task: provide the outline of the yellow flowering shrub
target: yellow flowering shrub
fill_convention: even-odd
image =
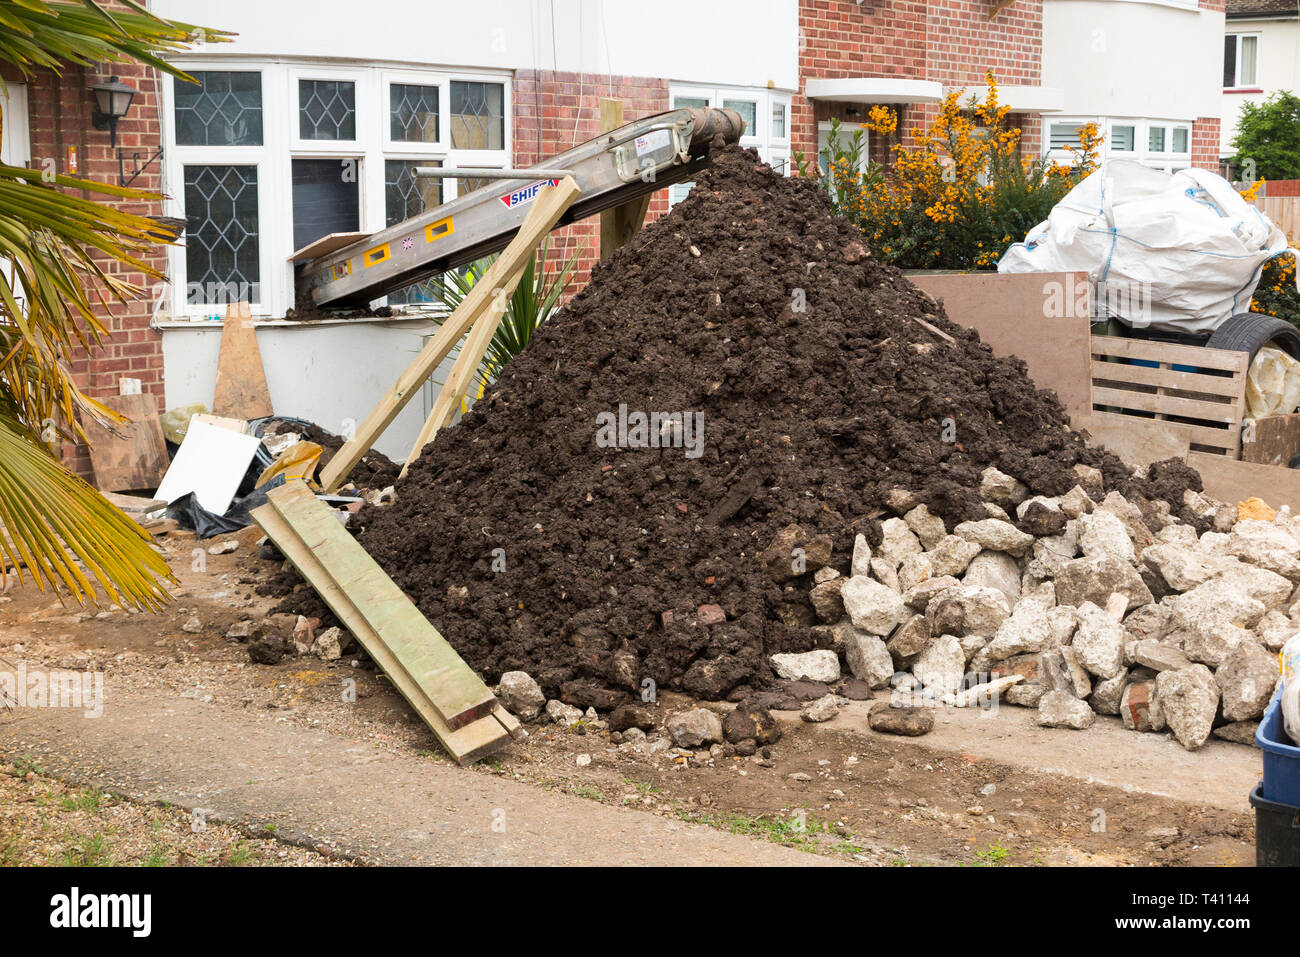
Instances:
[[[1081,144],[1070,165],[1020,156],[1022,130],[1005,125],[1009,108],[999,104],[995,76],[986,73],[987,94],[981,103],[973,97],[963,106],[958,90],[947,94],[929,128],[918,132],[915,146],[891,145],[892,169],[870,166],[865,173],[858,170],[862,137],[859,131],[844,147],[837,143],[838,126],[832,130],[832,140],[822,155],[828,171],[818,170],[838,211],[860,226],[876,257],[904,268],[993,269],[1005,250],[1044,218],[1070,189],[1096,168],[1097,148],[1102,140],[1094,123],[1080,129]],[[898,127],[898,113],[887,106],[874,106],[862,127],[877,135],[893,140]],[[795,159],[801,175],[811,175],[800,156]]]

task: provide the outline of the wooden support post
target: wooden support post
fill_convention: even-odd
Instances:
[[[320,481],[325,491],[334,491],[397,415],[420,389],[431,374],[490,305],[496,290],[505,288],[537,246],[581,192],[572,176],[566,176],[555,186],[542,190],[517,234],[484,275],[474,285],[461,303],[443,323],[436,333],[358,428],[354,436],[341,447],[321,474]]]
[[[625,244],[642,226],[647,212],[651,194],[647,194],[600,213],[600,260],[606,260],[618,248]],[[618,99],[601,98],[599,102],[600,112],[600,130],[603,134],[624,126],[624,102]]]
[[[407,458],[399,477],[405,477],[411,465],[436,435],[439,430],[451,420],[457,405],[465,395],[493,337],[505,314],[510,298],[522,275],[522,266],[510,279],[500,295],[494,296],[487,308],[474,324],[451,371],[438,394],[432,409]]]

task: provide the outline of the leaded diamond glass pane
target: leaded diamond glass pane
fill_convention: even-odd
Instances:
[[[192,303],[226,303],[242,299],[252,302],[260,301],[259,283],[260,277],[257,167],[228,165],[188,166],[184,166],[184,199],[187,224],[185,236],[186,254],[187,300]]]
[[[435,178],[415,178],[413,171],[416,166],[442,166],[440,162],[428,160],[385,160],[385,200],[386,226],[392,226],[426,210],[440,205],[442,201],[442,180]],[[434,278],[391,293],[388,297],[389,305],[439,302],[432,290],[432,285],[442,280]],[[401,242],[392,249],[395,257],[410,255]],[[414,244],[421,244],[426,240],[422,232],[413,232],[410,238]]]
[[[450,87],[450,111],[451,147],[457,149],[500,150],[505,148],[504,125],[504,85],[495,83],[452,81]]]
[[[439,133],[439,88],[434,85],[390,84],[390,138],[395,142],[437,142]]]
[[[356,139],[355,84],[351,81],[317,80],[299,80],[299,116],[300,138],[304,140],[338,140],[351,141]]]
[[[190,83],[178,79],[174,81],[176,135],[178,145],[216,146],[231,145],[263,145],[263,127],[261,73],[254,71],[192,71],[191,75],[199,82]]]

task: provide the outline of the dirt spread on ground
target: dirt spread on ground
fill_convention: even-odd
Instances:
[[[1053,393],[1036,389],[1020,359],[996,357],[974,331],[949,322],[940,305],[868,253],[856,228],[835,215],[813,182],[776,175],[750,151],[715,146],[712,165],[685,200],[594,271],[589,285],[549,322],[456,427],[445,429],[398,486],[395,506],[363,509],[355,521],[361,543],[489,683],[510,669],[530,672],[548,693],[580,706],[612,707],[649,679],[706,698],[735,697],[770,681],[769,655],[824,645],[807,604],[815,563],[793,579],[778,581],[758,557],[789,524],[801,526],[809,550],[831,544],[829,565],[846,574],[856,532],[877,545],[888,492],[903,487],[949,524],[989,517],[978,494],[982,469],[992,464],[1040,495],[1061,495],[1077,483],[1076,463],[1100,468],[1108,486],[1134,495],[1150,491],[1115,456],[1085,447]],[[1179,508],[1183,486],[1200,478],[1166,469],[1160,492]],[[284,608],[329,617],[317,599],[301,590]],[[639,414],[678,413],[638,431]]]

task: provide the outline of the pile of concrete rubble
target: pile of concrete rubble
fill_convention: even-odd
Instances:
[[[861,535],[854,545],[849,577],[827,567],[815,572],[811,600],[837,650],[774,656],[773,667],[782,678],[833,683],[840,680],[841,657],[854,677],[876,688],[889,688],[896,711],[942,703],[966,707],[996,701],[1038,709],[1039,725],[1082,730],[1093,723],[1096,714],[1119,715],[1132,731],[1170,731],[1187,750],[1201,747],[1211,734],[1248,744],[1278,682],[1277,651],[1300,627],[1300,521],[1285,509],[1276,513],[1254,500],[1240,511],[1189,490],[1185,503],[1208,531],[1181,522],[1161,501],[1143,511],[1117,492],[1091,497],[1083,483],[1059,498],[1030,497],[1021,484],[990,467],[980,488],[991,518],[960,523],[953,529],[900,491],[891,503],[896,515],[883,522],[884,541],[873,551]]]
[[[985,469],[981,490],[990,518],[963,522],[951,529],[901,489],[889,498],[895,515],[883,522],[883,539],[875,550],[857,535],[848,576],[830,566],[833,548],[800,548],[806,537],[798,526],[785,527],[761,557],[776,581],[787,585],[810,570],[813,584],[807,597],[816,613],[820,650],[772,655],[771,666],[783,683],[743,699],[725,722],[704,708],[669,715],[662,745],[738,747],[743,755],[779,736],[767,709],[801,708],[804,721],[819,722],[834,717],[847,698],[880,696],[868,720],[877,731],[914,735],[931,730],[936,707],[984,707],[1003,703],[1037,709],[1040,726],[1083,730],[1100,714],[1118,716],[1134,732],[1169,732],[1188,750],[1202,747],[1211,735],[1249,745],[1278,681],[1277,651],[1300,627],[1300,519],[1254,501],[1231,507],[1189,490],[1184,503],[1206,532],[1175,517],[1163,501],[1139,507],[1115,491],[1101,496],[1099,474],[1080,465],[1081,483],[1060,497],[1029,496],[1023,485],[993,468]],[[524,717],[568,723],[584,719],[581,710],[547,699],[527,674],[506,674],[497,693]],[[658,729],[654,710],[627,704],[611,715],[611,730]],[[751,724],[772,729],[770,738],[747,728]]]

